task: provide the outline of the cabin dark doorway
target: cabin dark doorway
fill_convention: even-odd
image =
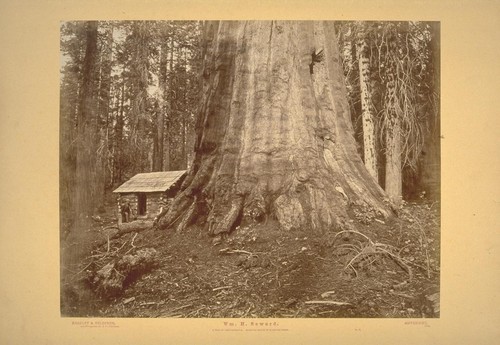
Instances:
[[[147,211],[146,207],[147,203],[147,199],[146,194],[142,193],[138,193],[140,194],[137,194],[138,206],[137,210],[139,216],[143,216],[146,215],[146,211]]]

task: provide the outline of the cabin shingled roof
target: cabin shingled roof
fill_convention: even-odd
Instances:
[[[184,169],[179,171],[154,172],[148,173],[141,173],[137,174],[113,191],[113,193],[137,193],[160,192],[165,192],[181,178],[186,172]]]

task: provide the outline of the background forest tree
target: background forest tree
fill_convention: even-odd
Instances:
[[[379,182],[394,203],[399,204],[402,198],[411,199],[424,192],[433,199],[439,199],[440,186],[439,101],[440,56],[439,47],[439,24],[423,22],[337,22],[339,43],[341,47],[345,78],[356,137],[367,168]]]
[[[198,73],[199,65],[199,23],[194,21],[126,22],[101,21],[97,22],[66,22],[61,25],[61,62],[60,125],[61,129],[60,172],[60,185],[61,213],[63,225],[102,210],[107,196],[111,190],[139,172],[186,169],[192,160],[193,126],[199,89]]]
[[[61,25],[61,129],[60,172],[61,214],[63,223],[101,211],[111,190],[138,172],[187,169],[193,159],[195,117],[200,109],[201,89],[201,22],[161,21],[121,22],[101,21],[97,22],[66,22]],[[433,198],[439,198],[439,28],[435,23],[413,22],[337,22],[336,26],[352,121],[359,152],[369,172],[397,205],[403,198],[413,198],[424,191]],[[81,169],[82,164],[92,169]]]

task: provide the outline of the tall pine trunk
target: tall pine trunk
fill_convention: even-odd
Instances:
[[[86,25],[87,38],[82,77],[82,89],[80,95],[80,103],[77,121],[77,136],[76,193],[76,214],[79,219],[92,213],[95,203],[94,199],[96,190],[95,185],[96,147],[97,119],[95,85],[95,73],[97,57],[97,22],[93,21],[89,21]]]
[[[114,144],[113,157],[113,187],[114,187],[123,182],[124,149],[123,135],[124,121],[124,113],[125,91],[125,84],[126,83],[122,82],[121,89],[118,101],[119,103],[118,107],[117,112],[116,122],[114,127],[113,146]]]
[[[168,146],[169,152],[168,158],[169,164],[169,168],[172,170],[177,170],[177,157],[175,150],[179,148],[175,143],[174,139],[178,138],[178,133],[174,130],[176,130],[178,126],[177,99],[177,79],[174,70],[174,66],[175,34],[172,34],[171,41],[170,53],[169,66],[169,113],[170,123],[169,129],[170,129],[168,138],[169,142]]]
[[[157,104],[155,106],[155,115],[156,115],[153,138],[153,166],[152,171],[163,171],[163,157],[164,125],[164,118],[163,105]]]
[[[148,96],[147,91],[149,84],[149,57],[150,53],[149,44],[150,37],[148,31],[147,22],[138,22],[133,24],[133,34],[135,37],[135,43],[134,60],[132,64],[133,86],[133,95],[131,103],[131,114],[133,121],[131,132],[131,140],[133,169],[133,173],[144,172],[148,170],[148,154],[149,150],[146,132],[147,118],[147,106]]]
[[[109,129],[111,105],[111,77],[113,58],[113,26],[106,28],[106,42],[102,46],[100,54],[100,61],[98,95],[98,118],[100,123],[105,125],[96,127],[97,144],[98,146],[97,154],[96,179],[96,206],[100,209],[104,208],[109,167],[108,163],[109,157]]]
[[[441,167],[440,148],[440,30],[439,21],[430,23],[432,36],[431,41],[431,56],[433,68],[433,78],[434,102],[435,106],[434,113],[429,118],[429,137],[425,144],[424,150],[425,154],[423,160],[421,183],[424,190],[426,190],[429,198],[436,200],[440,199],[440,171]]]
[[[396,87],[397,63],[391,60],[389,63],[391,64],[387,70],[387,76],[386,93],[384,101],[384,105],[386,114],[385,135],[385,150],[386,154],[385,177],[385,191],[392,203],[398,207],[402,201],[402,162],[401,117],[399,104],[397,98]]]
[[[165,44],[162,44],[160,50],[158,81],[158,88],[160,97],[159,103],[155,105],[156,113],[155,125],[153,155],[153,171],[163,171],[164,151],[164,135],[165,123],[164,123],[166,104],[166,56],[167,52]]]
[[[181,137],[181,167],[183,170],[187,168],[187,111],[186,106],[187,102],[186,95],[187,82],[187,78],[184,78],[183,81],[181,98],[183,106],[183,110],[181,114],[181,124],[182,128]],[[183,63],[184,63],[182,70],[185,74],[186,70],[186,56],[184,56]],[[180,56],[182,56],[183,51],[181,50]]]
[[[166,98],[167,104],[167,113],[168,117],[165,129],[166,134],[164,142],[164,149],[165,155],[164,162],[166,171],[173,170],[172,157],[173,156],[171,151],[174,145],[172,145],[172,126],[173,122],[175,118],[175,104],[173,104],[175,101],[173,95],[174,90],[174,85],[173,81],[174,77],[173,67],[174,45],[174,34],[172,34],[170,39],[170,43],[168,51],[168,58],[167,56],[168,64],[168,71],[166,74],[165,85],[166,87],[168,83],[168,93],[163,94]]]
[[[358,60],[360,88],[361,92],[361,101],[362,115],[364,162],[367,169],[371,176],[378,182],[378,166],[377,159],[375,127],[372,100],[370,77],[370,63],[368,55],[368,46],[364,32],[362,30],[358,35],[356,50]],[[363,22],[358,26],[363,29]]]
[[[383,201],[384,193],[366,169],[356,149],[333,22],[285,22],[265,21],[231,22],[206,22],[204,29],[203,94],[196,127],[195,159],[179,193],[168,212],[160,221],[160,226],[164,228],[176,225],[179,230],[196,221],[204,225],[207,232],[212,235],[229,232],[242,220],[261,221],[269,216],[276,219],[282,230],[307,229],[314,231],[324,231],[343,227],[350,217],[350,211],[371,212],[381,217],[389,216],[391,211]],[[324,61],[314,63],[313,54],[323,49]]]

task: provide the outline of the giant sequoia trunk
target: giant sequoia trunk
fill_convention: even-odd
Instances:
[[[384,218],[390,215],[390,209],[383,201],[384,193],[367,171],[356,149],[343,79],[333,22],[281,22],[269,21],[235,22],[206,22],[204,29],[203,93],[196,127],[197,135],[194,161],[178,195],[167,213],[160,221],[160,228],[175,226],[180,230],[195,221],[206,226],[206,230],[212,235],[229,232],[243,219],[263,220],[271,216],[276,219],[282,229],[287,230],[299,228],[320,231],[341,227],[349,218],[350,210],[373,212]],[[324,59],[310,65],[322,49]]]

